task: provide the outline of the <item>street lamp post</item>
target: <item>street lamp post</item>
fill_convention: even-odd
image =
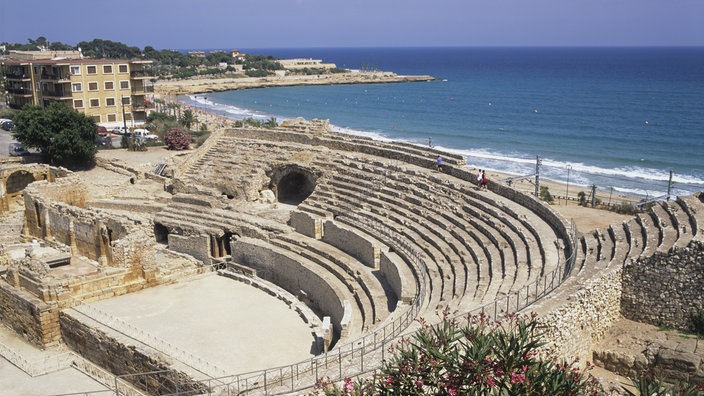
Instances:
[[[570,177],[571,165],[568,165],[567,168],[567,180],[566,189],[565,204],[566,206],[569,198],[569,187]]]

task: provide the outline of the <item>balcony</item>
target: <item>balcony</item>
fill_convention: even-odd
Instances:
[[[130,73],[132,79],[147,79],[152,77],[152,75],[146,71],[142,70],[135,70]]]
[[[7,93],[12,94],[18,96],[31,96],[34,94],[33,93],[32,89],[28,88],[18,87],[11,87],[7,88]]]
[[[7,73],[5,76],[8,81],[31,81],[31,76],[27,73]]]
[[[52,99],[56,99],[63,100],[70,99],[72,98],[72,94],[70,92],[62,90],[56,90],[52,91],[46,90],[47,91],[42,91],[42,96],[48,99],[50,98]]]
[[[57,82],[70,82],[70,74],[67,73],[63,74],[58,74],[42,73],[41,76],[41,80],[47,80]]]
[[[131,91],[131,95],[136,96],[144,95],[148,93],[152,93],[155,91],[154,90],[153,86],[146,86],[144,87],[133,87]]]

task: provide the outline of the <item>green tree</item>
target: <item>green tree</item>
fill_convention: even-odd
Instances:
[[[192,111],[193,110],[187,109],[182,114],[181,120],[180,121],[186,128],[190,130],[191,129],[191,125],[196,121],[196,119]]]
[[[45,109],[38,106],[28,105],[15,115],[13,121],[15,125],[13,132],[14,138],[26,147],[39,149],[45,160],[51,164],[82,165],[93,161],[97,150],[95,143],[97,136],[97,126],[93,119],[68,107],[60,102],[54,102]]]

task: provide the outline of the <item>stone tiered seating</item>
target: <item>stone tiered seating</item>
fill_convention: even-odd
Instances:
[[[277,238],[271,240],[272,244],[292,251],[316,263],[342,281],[353,294],[358,305],[363,315],[364,327],[368,331],[376,323],[383,321],[396,306],[397,299],[387,282],[383,278],[378,276],[378,272],[363,264],[355,258],[327,243],[295,233],[280,234]]]
[[[410,240],[422,241],[419,246],[438,267],[438,272],[444,288],[441,299],[445,301],[451,298],[462,299],[465,306],[471,306],[472,302],[491,302],[497,295],[516,290],[525,285],[530,278],[537,279],[543,270],[544,256],[542,246],[533,239],[537,232],[534,228],[519,220],[517,215],[506,208],[502,210],[487,205],[483,199],[467,198],[454,202],[453,197],[464,197],[467,191],[436,186],[437,201],[453,202],[451,205],[430,201],[428,192],[421,189],[423,182],[409,183],[404,179],[406,175],[378,174],[368,167],[345,161],[337,161],[333,164],[318,162],[320,166],[333,167],[335,171],[329,182],[320,184],[302,209],[313,208],[319,213],[343,214],[350,210],[371,212],[381,221],[393,221]],[[444,279],[449,276],[455,281],[451,286]]]
[[[675,247],[684,247],[689,244],[693,237],[693,228],[691,224],[692,219],[688,215],[688,213],[683,206],[683,201],[679,200],[667,202],[664,206],[664,208],[667,212],[672,220],[672,225],[677,231],[678,236],[674,244]]]
[[[690,219],[691,231],[693,238],[697,238],[701,240],[704,236],[704,210],[701,209],[701,203],[704,202],[704,193],[698,193],[698,195],[682,197],[678,197],[678,201],[685,211],[687,212]]]

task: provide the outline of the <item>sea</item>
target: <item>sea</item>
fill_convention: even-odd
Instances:
[[[504,48],[464,48],[460,47],[404,48],[353,48],[243,49],[247,54],[269,55],[279,58],[314,58],[348,69],[392,71],[400,75],[432,75],[436,80],[426,82],[261,88],[192,95],[179,98],[182,102],[236,119],[251,118],[264,120],[274,117],[279,121],[296,117],[328,119],[335,130],[346,133],[434,147],[465,156],[470,167],[500,171],[519,176],[535,175],[538,160],[540,177],[574,185],[571,194],[596,186],[598,194],[608,192],[615,202],[619,196],[630,195],[652,199],[704,191],[704,47]]]

